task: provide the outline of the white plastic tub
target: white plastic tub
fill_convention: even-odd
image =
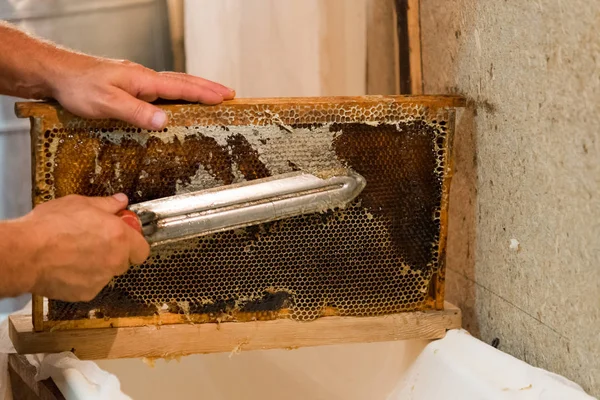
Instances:
[[[497,400],[503,399],[578,400],[592,399],[576,384],[562,377],[531,366],[476,339],[463,330],[452,330],[442,339],[434,341],[418,340],[316,347],[291,350],[271,350],[186,356],[177,361],[132,359],[92,361],[81,361],[70,353],[28,356],[30,362],[37,366],[40,380],[51,376],[67,400],[124,399],[243,399],[247,400],[283,399],[406,400],[458,399]],[[12,351],[7,332],[7,320],[0,325],[0,400],[8,387],[6,353]]]
[[[436,341],[414,341],[328,346],[287,351],[283,350],[260,351],[237,354],[198,355],[171,362],[157,361],[153,368],[137,360],[116,360],[97,362],[103,369],[118,375],[124,391],[136,399],[180,398],[230,399],[303,399],[386,400],[479,399],[521,399],[568,400],[591,399],[577,385],[557,375],[535,368],[476,339],[463,330],[452,330],[444,339]]]
[[[153,368],[139,360],[114,360],[97,362],[102,368],[118,376],[124,391],[136,399],[180,398],[185,399],[201,398],[218,400],[233,399],[278,399],[295,400],[318,399],[386,399],[402,376],[410,367],[427,344],[424,340],[328,346],[287,350],[272,350],[222,354],[197,355],[171,361],[157,360]]]

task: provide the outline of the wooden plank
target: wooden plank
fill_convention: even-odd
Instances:
[[[367,0],[319,0],[319,24],[313,24],[319,26],[319,67],[316,78],[320,83],[320,95],[349,95],[354,96],[367,94]]]
[[[32,321],[34,328],[35,332],[41,332],[43,329],[44,317],[43,302],[45,297],[37,295],[32,295]]]
[[[411,94],[415,95],[419,95],[423,93],[422,71],[420,26],[420,0],[408,0],[407,18],[408,28],[409,54],[411,89]]]
[[[35,394],[32,388],[30,388],[16,372],[9,366],[8,369],[8,376],[10,380],[10,386],[13,399],[26,400],[39,400],[39,396]]]
[[[338,104],[350,104],[360,107],[369,107],[382,102],[422,105],[434,108],[451,107],[465,107],[466,99],[460,96],[448,95],[422,96],[400,95],[392,96],[344,96],[296,97],[260,98],[238,98],[234,100],[228,101],[216,106],[209,106],[180,102],[158,102],[158,106],[166,110],[180,111],[182,105],[204,110],[213,114],[217,112],[252,110],[256,105],[275,106],[312,106]],[[77,118],[64,111],[57,103],[33,101],[34,102],[16,102],[15,107],[16,115],[21,118],[38,117],[47,117],[57,121],[65,121]],[[185,123],[185,116],[177,115],[168,122],[175,126],[178,122]],[[311,112],[310,108],[306,108],[307,112]]]
[[[367,11],[367,94],[381,94],[386,95],[399,93],[399,79],[397,23],[394,0],[369,0]]]
[[[118,328],[123,327],[150,326],[148,325],[156,326],[176,324],[187,324],[227,322],[235,321],[238,322],[248,322],[256,320],[262,321],[271,320],[278,318],[288,318],[291,313],[290,309],[282,309],[275,311],[249,312],[238,312],[218,317],[207,314],[188,314],[162,313],[151,316],[119,317],[109,318],[100,318],[65,320],[44,320],[44,330],[49,331],[72,329]],[[324,316],[338,315],[329,309],[324,310],[332,313],[323,315]]]
[[[278,96],[359,95],[365,94],[366,41],[366,0],[307,0],[297,1],[233,0],[196,0],[185,2],[185,38],[187,69],[190,73],[223,83],[236,89],[239,96]]]
[[[185,55],[184,32],[184,9],[183,0],[167,0],[170,30],[173,53],[173,59],[174,71],[179,72],[185,72]]]
[[[18,353],[22,354],[73,351],[80,359],[106,359],[144,357],[161,358],[200,353],[228,352],[280,348],[292,348],[339,344],[390,341],[410,339],[435,339],[443,337],[448,329],[460,328],[461,324],[461,314],[459,309],[447,303],[444,310],[404,313],[373,317],[325,317],[309,322],[299,322],[288,320],[259,321],[242,323],[194,324],[117,328],[62,330],[50,332],[33,332],[30,317],[17,315],[9,316],[9,334]]]
[[[439,255],[440,259],[440,267],[438,271],[433,274],[432,281],[433,291],[432,296],[435,300],[435,308],[440,309],[444,306],[445,296],[446,257],[447,251],[447,240],[449,220],[449,213],[450,191],[448,190],[443,192],[442,197],[440,213],[440,240],[438,245],[441,250]],[[448,172],[444,179],[443,186],[450,188],[454,172],[454,157],[452,157],[453,141],[452,136],[446,138],[448,150],[445,157],[445,162]],[[449,119],[448,126],[449,132],[455,132],[455,117]]]
[[[420,0],[396,0],[397,31],[399,60],[400,88],[400,93],[417,95],[422,94],[422,74],[420,24]]]
[[[395,0],[396,24],[396,29],[398,41],[399,81],[399,93],[404,94],[411,94],[411,84],[409,48],[408,25],[407,16],[408,18],[408,0]]]
[[[235,89],[239,96],[301,96],[321,94],[319,74],[319,36],[320,0],[286,1],[240,0],[197,0],[185,2],[185,39],[187,72],[222,83]]]
[[[41,381],[35,381],[36,369],[23,355],[11,354],[8,357],[9,364],[8,368],[11,381],[12,392],[14,400],[27,400],[31,399],[48,400],[64,400],[65,398],[60,391],[52,379],[48,379]]]

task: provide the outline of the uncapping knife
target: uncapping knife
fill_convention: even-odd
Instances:
[[[273,221],[291,217],[345,207],[359,195],[366,185],[365,178],[348,168],[335,171],[312,174],[301,172],[295,172],[189,193],[181,194],[135,204],[128,207],[129,212],[120,214],[124,218],[128,215],[134,216],[141,227],[142,233],[151,246],[162,244]]]

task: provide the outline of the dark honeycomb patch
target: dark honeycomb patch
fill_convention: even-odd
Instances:
[[[443,138],[439,131],[419,120],[397,126],[391,125],[372,126],[361,124],[335,124],[329,129],[334,132],[340,131],[344,133],[333,141],[333,145],[338,157],[365,177],[370,189],[362,194],[363,204],[373,214],[382,216],[391,221],[390,235],[395,245],[401,252],[404,260],[413,266],[425,271],[431,259],[432,247],[439,237],[439,223],[432,223],[432,219],[441,202],[443,175],[436,173],[437,155],[432,145],[438,137]]]
[[[251,180],[269,177],[270,173],[266,166],[260,161],[258,151],[255,150],[244,136],[240,134],[236,134],[227,138],[227,142],[231,148],[233,161],[237,164],[240,171],[244,176],[246,180]],[[258,130],[255,130],[256,134],[258,134]]]
[[[49,320],[60,320],[67,316],[71,319],[79,319],[88,318],[90,312],[94,312],[96,318],[113,317],[148,316],[154,315],[157,311],[156,306],[135,301],[127,291],[117,288],[113,288],[105,287],[96,298],[89,302],[81,302],[71,303],[49,299],[48,316]]]

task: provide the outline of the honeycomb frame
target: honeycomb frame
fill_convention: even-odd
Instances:
[[[155,250],[148,263],[112,281],[93,302],[72,304],[49,300],[46,313],[42,297],[34,296],[33,324],[37,332],[41,330],[201,322],[236,322],[290,318],[303,321],[334,315],[361,317],[443,308],[448,196],[451,177],[455,108],[464,106],[464,99],[453,96],[366,96],[358,97],[239,99],[216,106],[169,103],[157,104],[169,114],[169,123],[164,132],[145,131],[116,120],[82,120],[53,103],[17,103],[17,116],[31,118],[34,205],[68,194],[105,195],[124,190],[134,202],[301,169],[308,172],[347,166],[366,176],[367,187],[356,203],[344,210],[306,216],[180,243]],[[281,258],[277,262],[293,265],[279,279],[267,280],[275,268],[269,263],[253,275],[234,265],[248,253],[263,250]],[[133,291],[145,292],[182,273],[184,277],[171,286],[191,280],[190,286],[204,286],[203,296],[152,296],[150,301],[139,301],[145,295]],[[116,171],[115,164],[131,158],[146,164],[153,159],[163,166],[149,172],[127,168]],[[384,187],[411,167],[416,181],[394,191]],[[345,243],[354,251],[380,245],[379,251],[364,252],[362,261],[351,268],[352,253],[341,250]],[[228,298],[227,285],[238,285],[257,280],[253,289]],[[390,219],[401,196],[414,212]],[[214,258],[212,274],[203,284],[196,277],[207,271],[207,254]],[[310,275],[311,294],[303,290],[302,284],[288,283]],[[423,220],[422,198],[427,198],[432,221]],[[419,285],[393,278],[402,274],[413,277],[420,275]],[[188,262],[182,270],[176,262],[157,262],[157,256]],[[219,263],[226,263],[228,275],[214,275]],[[324,238],[331,242],[332,256],[324,256]],[[332,257],[344,260],[345,266],[329,267]],[[284,235],[293,243],[309,242],[299,248],[286,243]],[[293,262],[294,255],[312,265],[303,269],[302,262]],[[357,291],[352,280],[368,280]],[[270,237],[280,238],[278,246],[268,244]],[[155,182],[145,186],[139,183],[142,178]],[[267,255],[250,260],[266,263]],[[222,247],[229,248],[230,259],[223,255]],[[429,254],[424,243],[433,238]],[[379,255],[392,252],[391,256],[382,261]],[[199,257],[187,257],[195,248]],[[353,236],[358,228],[362,242]],[[418,244],[409,238],[423,236]],[[363,276],[361,272],[370,267],[372,272]],[[159,151],[150,158],[150,148]],[[419,172],[419,162],[428,166]],[[387,235],[396,240],[377,239]],[[409,158],[423,160],[412,164]]]

